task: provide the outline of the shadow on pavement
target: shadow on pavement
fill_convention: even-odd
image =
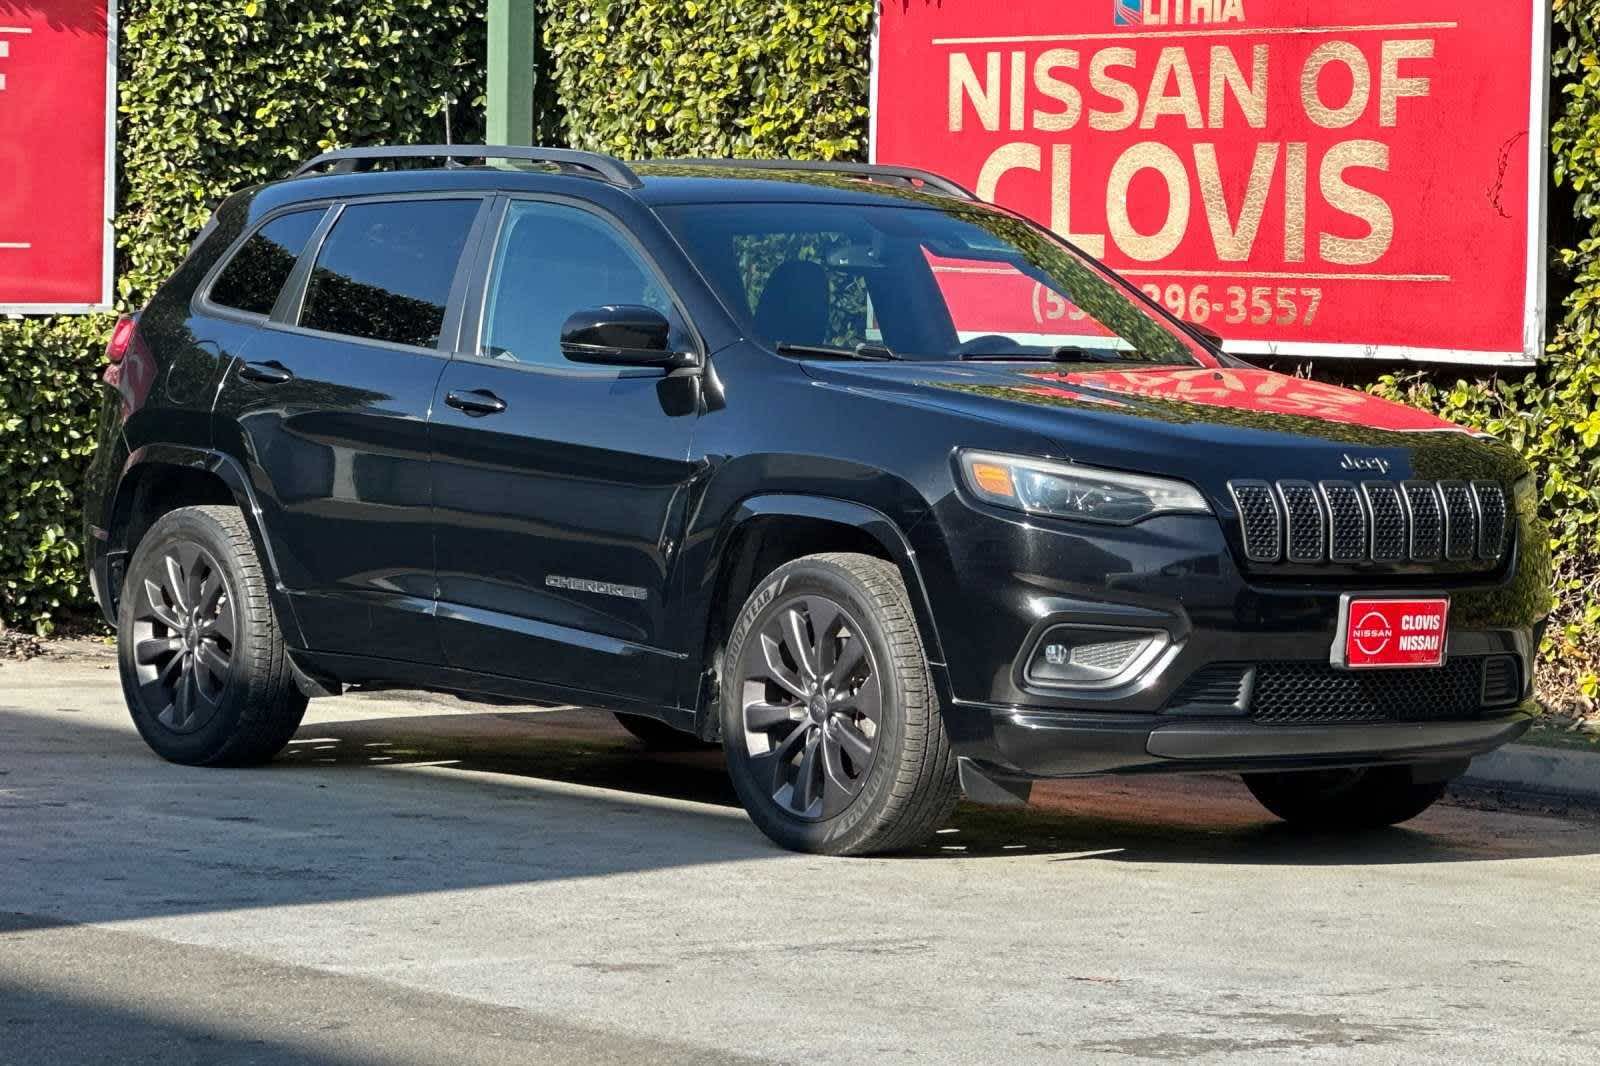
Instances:
[[[386,762],[452,762],[455,748],[444,728],[424,756],[400,751],[421,728],[415,715],[344,727],[310,723],[283,759],[257,770],[217,770],[177,766],[157,760],[133,731],[74,713],[18,711],[0,706],[0,910],[59,915],[90,922],[367,899],[588,879],[732,862],[786,858],[732,808],[664,800],[646,790],[601,791],[568,785],[559,759],[544,768],[536,751],[527,751],[519,781],[436,772],[384,770]],[[659,784],[674,770],[634,751],[634,781]],[[497,715],[440,715],[449,730],[495,722]],[[329,763],[315,737],[341,737],[341,754]],[[710,786],[717,776],[708,768],[700,778]]]
[[[1483,827],[1464,824],[1460,815],[1429,815],[1406,825],[1355,834],[1307,833],[1275,821],[1220,819],[1206,826],[1190,819],[1132,818],[1090,808],[1075,816],[1031,809],[1023,812],[965,807],[953,823],[961,832],[940,839],[967,842],[966,855],[1012,853],[1018,840],[1026,851],[1051,853],[1057,862],[1110,861],[1152,865],[1203,864],[1249,866],[1371,866],[1485,861],[1600,854],[1600,831],[1591,826],[1567,827],[1551,822],[1552,831],[1528,836],[1486,832]],[[1174,806],[1181,804],[1181,796],[1172,795]]]
[[[647,753],[605,714],[519,710],[391,715],[368,701],[347,720],[309,722],[277,763],[257,770],[206,770],[162,764],[133,733],[72,714],[0,711],[0,908],[98,921],[519,886],[728,863],[819,862],[781,852],[757,832],[736,805],[718,752]],[[1269,820],[1233,781],[1172,777],[1049,783],[1025,812],[965,806],[911,861],[979,860],[1001,874],[1008,859],[1045,855],[1062,862],[1099,860],[1143,864],[1370,865],[1484,861],[1600,853],[1600,825],[1444,808],[1408,827],[1355,838],[1305,838]]]
[[[1490,831],[1483,813],[1446,808],[1405,826],[1351,836],[1297,832],[1263,812],[1233,778],[1147,775],[1138,777],[1040,783],[1027,810],[984,808],[963,802],[946,828],[914,855],[929,859],[1049,853],[1064,861],[1105,860],[1145,863],[1188,863],[1316,865],[1373,865],[1485,860],[1600,853],[1600,825],[1541,820],[1546,832]],[[315,738],[298,739],[281,761],[285,764],[351,768],[400,761],[445,761],[461,769],[552,780],[615,791],[738,807],[719,752],[657,753],[645,751],[607,716],[595,712],[516,711],[366,719],[315,726]]]
[[[297,966],[123,931],[0,912],[0,1063],[12,1066],[431,1066],[442,1063],[468,1063],[472,1066],[628,1066],[643,1062],[690,1066],[748,1066],[748,1058],[703,1047],[586,1028],[562,1017],[414,989],[373,978]]]
[[[372,1056],[338,1054],[325,1049],[299,1048],[250,1034],[231,1034],[198,1020],[156,1017],[91,998],[48,993],[0,979],[0,1062],[38,1066],[78,1066],[142,1063],[169,1066],[364,1066],[377,1062]]]
[[[588,711],[515,710],[367,718],[304,725],[274,766],[359,768],[412,763],[447,763],[459,769],[511,775],[738,808],[739,803],[726,773],[720,748],[686,752],[647,752],[607,714]]]

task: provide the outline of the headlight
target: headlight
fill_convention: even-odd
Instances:
[[[995,505],[1029,513],[1116,524],[1131,524],[1162,513],[1212,513],[1209,504],[1196,488],[1184,482],[1077,465],[1073,463],[965,450],[959,453],[959,463],[967,488],[981,500]]]

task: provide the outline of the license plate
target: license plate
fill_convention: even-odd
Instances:
[[[1339,626],[1331,656],[1333,665],[1347,669],[1406,668],[1442,667],[1445,659],[1449,603],[1448,597],[1368,597],[1348,595],[1342,596]]]

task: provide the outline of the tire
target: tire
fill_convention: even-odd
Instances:
[[[659,720],[646,716],[616,712],[614,716],[621,726],[639,741],[647,750],[664,752],[706,750],[717,746]]]
[[[268,762],[294,736],[308,702],[294,681],[284,643],[269,600],[267,583],[241,512],[228,506],[183,507],[159,518],[139,544],[129,565],[118,618],[118,658],[124,694],[136,727],[148,745],[163,758],[186,765],[237,766]]]
[[[958,797],[956,766],[907,592],[898,572],[890,563],[865,555],[840,553],[809,556],[787,564],[769,575],[745,603],[730,633],[720,700],[723,743],[732,782],[751,819],[770,839],[791,850],[836,855],[862,855],[903,850],[924,841],[949,815]]]
[[[1296,827],[1325,831],[1353,831],[1368,830],[1403,823],[1421,814],[1444,795],[1449,780],[1414,782],[1411,767],[1401,765],[1368,768],[1246,774],[1243,780],[1254,796],[1268,811]]]

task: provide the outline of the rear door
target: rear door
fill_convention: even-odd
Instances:
[[[269,319],[230,371],[218,404],[219,424],[238,436],[230,450],[247,461],[280,579],[286,587],[308,646],[315,650],[437,663],[443,660],[433,618],[434,567],[427,418],[449,348],[440,342],[458,309],[465,282],[461,268],[486,198],[456,194],[352,201],[332,206]]]
[[[651,304],[675,321],[674,342],[685,351],[699,348],[661,274],[625,227],[589,205],[566,200],[504,199],[485,245],[490,253],[463,329],[464,342],[439,383],[432,424],[438,557],[439,626],[449,666],[659,704],[672,704],[682,636],[669,632],[666,615],[684,518],[686,488],[697,468],[688,460],[696,410],[693,382],[655,369],[620,369],[578,364],[565,359],[559,348],[560,325],[575,311],[603,304]]]

